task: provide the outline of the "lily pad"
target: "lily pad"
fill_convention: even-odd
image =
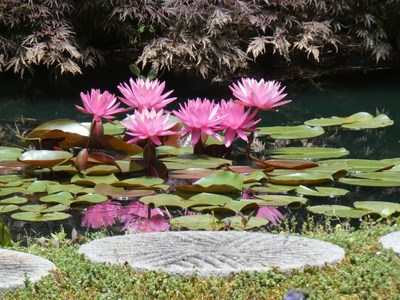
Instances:
[[[11,215],[11,218],[18,220],[25,221],[34,222],[53,221],[57,221],[66,219],[70,217],[71,215],[66,213],[60,212],[56,212],[41,214],[43,213],[36,212],[26,211],[28,212],[23,212],[15,213]]]
[[[278,159],[272,160],[262,160],[250,155],[250,158],[255,161],[267,167],[269,167],[277,169],[304,169],[308,168],[317,167],[319,164],[315,162],[300,160],[276,160]]]
[[[292,196],[278,195],[257,195],[256,197],[265,201],[263,203],[259,203],[260,206],[264,205],[269,206],[287,206],[295,204],[295,205],[302,204],[306,204],[308,200],[307,198],[301,197]]]
[[[357,159],[333,159],[329,160],[324,160],[319,162],[322,164],[327,164],[329,165],[341,163],[339,164],[346,164],[349,172],[357,173],[360,172],[372,172],[380,170],[388,169],[394,165],[393,161],[389,160],[377,160]]]
[[[232,165],[232,161],[220,158],[217,158],[204,155],[188,155],[186,156],[171,157],[162,159],[162,162],[166,165],[169,170],[187,169],[189,165],[192,168],[216,168],[223,165]]]
[[[340,177],[339,182],[345,184],[358,186],[375,187],[396,187],[400,186],[400,180],[381,180],[371,179],[351,178],[341,178]]]
[[[340,196],[343,196],[349,193],[349,191],[345,189],[330,187],[319,187],[317,186],[313,189],[307,187],[302,185],[300,185],[296,190],[297,194],[309,196],[322,197],[328,197],[332,198]]]
[[[13,187],[9,188],[1,188],[0,191],[0,197],[5,196],[18,194],[22,195],[25,194],[25,189],[22,187]]]
[[[192,230],[219,230],[225,225],[215,217],[209,214],[204,214],[202,215],[193,215],[185,216],[174,218],[170,221],[171,226],[178,228],[186,228]]]
[[[328,118],[318,118],[306,121],[304,124],[312,126],[320,126],[324,127],[331,126],[339,126],[345,124],[357,123],[372,120],[374,117],[370,114],[366,112],[359,112],[347,117],[339,117],[335,116]]]
[[[14,196],[13,197],[5,198],[7,199],[0,200],[0,205],[9,204],[23,204],[29,201],[24,197]]]
[[[62,192],[56,193],[41,197],[40,200],[41,202],[48,203],[57,203],[62,204],[66,206],[69,206],[74,198],[72,194],[69,192],[64,191]]]
[[[200,179],[193,183],[193,185],[182,185],[176,186],[176,190],[181,190],[193,192],[198,192],[221,193],[235,193],[240,192],[243,188],[243,181],[244,177],[243,175],[228,171],[224,171],[219,173],[210,175]]]
[[[357,201],[355,202],[354,203],[354,207],[359,209],[363,209],[371,211],[380,215],[383,217],[387,217],[393,214],[393,213],[400,212],[400,204],[398,203],[379,201]]]
[[[64,211],[68,210],[68,207],[64,205],[60,204],[52,206],[49,206],[45,204],[33,204],[31,205],[25,205],[20,207],[21,210],[25,212],[43,213],[58,212]]]
[[[0,205],[0,214],[5,213],[6,213],[18,210],[19,208],[20,207],[14,204],[9,204],[11,205]]]
[[[344,148],[335,148],[313,147],[289,147],[285,148],[279,148],[271,149],[267,151],[271,156],[272,158],[287,159],[321,159],[342,157],[348,155],[349,151]]]
[[[1,145],[0,150],[0,161],[7,160],[13,160],[18,159],[23,151],[23,149],[14,147],[2,147]]]
[[[225,224],[229,224],[229,227],[236,230],[245,230],[257,228],[268,225],[269,223],[268,219],[257,217],[251,217],[246,224],[246,221],[245,223],[246,225],[243,224],[243,220],[241,216],[236,216],[234,217],[226,218],[221,221],[225,223]]]
[[[268,185],[264,187],[265,186],[259,186],[251,187],[250,190],[259,193],[279,194],[287,194],[287,193],[296,189],[296,186],[288,185],[280,185],[276,184],[268,183]]]
[[[81,174],[75,174],[71,179],[71,183],[77,184],[80,185],[84,185],[93,186],[102,183],[111,184],[115,184],[119,182],[118,178],[113,174],[106,175],[100,176],[92,176]]]
[[[137,187],[142,188],[150,188],[154,186],[159,185],[164,183],[163,179],[156,177],[145,176],[141,177],[135,177],[123,180],[116,182],[112,185],[122,187],[128,187],[133,188]]]
[[[318,206],[314,206],[308,207],[308,210],[314,213],[318,214],[322,214],[326,216],[344,218],[355,218],[357,219],[364,216],[368,214],[369,212],[368,210],[352,208],[350,207],[339,205],[316,205]]]
[[[388,116],[384,114],[380,114],[372,119],[373,120],[368,120],[347,124],[343,124],[342,126],[343,128],[355,130],[370,129],[382,128],[390,126],[394,124],[393,120],[391,120]]]
[[[31,150],[22,154],[19,158],[19,160],[26,164],[33,166],[41,167],[50,168],[67,161],[73,157],[71,153],[64,151],[42,150]]]
[[[108,184],[99,184],[94,187],[94,192],[106,195],[112,197],[113,199],[120,200],[132,200],[132,199],[141,197],[148,196],[155,194],[155,191],[151,190],[146,190],[142,189],[138,190],[127,190],[123,189],[125,188],[112,186]]]
[[[322,127],[318,126],[313,127],[305,125],[299,125],[297,126],[285,126],[263,127],[259,127],[257,132],[257,136],[263,135],[267,135],[274,139],[304,139],[316,137],[324,134],[324,130]]]
[[[333,182],[333,178],[330,174],[322,173],[317,173],[306,172],[302,173],[294,173],[286,175],[277,176],[271,177],[269,179],[271,183],[287,185],[313,184],[318,184],[322,183]]]

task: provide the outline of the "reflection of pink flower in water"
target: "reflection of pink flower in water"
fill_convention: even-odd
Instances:
[[[259,217],[268,219],[273,225],[277,225],[278,223],[284,219],[284,217],[279,211],[276,207],[270,206],[264,206],[260,207],[257,213],[256,217]]]
[[[122,230],[130,229],[136,232],[147,232],[162,231],[169,230],[170,226],[168,219],[165,218],[167,212],[161,209],[157,208],[149,210],[149,206],[136,201],[131,203],[127,206],[122,208],[121,209],[118,214],[118,217],[120,221],[125,223]]]
[[[109,200],[92,206],[87,209],[84,213],[84,217],[83,217],[81,226],[86,227],[90,227],[95,229],[97,228],[110,226],[114,224],[120,207],[120,203]]]

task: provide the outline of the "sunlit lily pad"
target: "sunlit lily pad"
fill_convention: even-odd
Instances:
[[[393,214],[393,213],[400,212],[400,204],[398,203],[379,201],[357,201],[355,202],[354,203],[354,207],[360,209],[364,209],[369,210],[382,216],[383,217],[387,217]]]
[[[15,213],[11,215],[11,218],[18,220],[25,221],[33,222],[54,221],[63,220],[68,218],[72,215],[66,213],[60,212],[44,213],[44,214],[37,212],[26,211],[26,212]]]
[[[193,201],[190,201],[182,198],[176,195],[166,194],[157,194],[159,195],[155,195],[143,197],[139,199],[139,201],[145,204],[152,204],[156,207],[165,206],[170,206],[174,207],[187,208],[193,205]]]
[[[85,193],[84,191],[88,189],[83,186],[75,184],[54,184],[47,186],[47,192],[49,195],[52,194],[60,192],[68,192],[72,194]],[[91,191],[86,191],[89,192],[93,192]]]
[[[22,187],[13,187],[9,188],[1,188],[0,191],[0,197],[5,196],[18,194],[22,195],[25,194],[25,189]]]
[[[229,228],[237,230],[245,230],[257,228],[268,225],[269,223],[268,219],[257,217],[252,217],[248,220],[249,221],[244,223],[247,225],[244,225],[243,220],[241,216],[236,216],[234,217],[230,217],[222,220],[220,221],[226,223],[224,224],[229,224]]]
[[[362,121],[348,124],[343,124],[342,126],[343,128],[355,130],[370,129],[382,128],[390,126],[394,124],[393,120],[391,120],[388,116],[384,114],[380,114],[371,120]]]
[[[120,135],[124,133],[125,129],[125,127],[121,125],[120,121],[116,120],[115,122],[114,120],[114,124],[112,124],[108,122],[104,124],[103,123],[103,128],[104,134],[111,135]],[[82,122],[83,123],[79,123],[90,131],[91,123],[92,122]]]
[[[54,212],[59,212],[68,210],[68,207],[64,205],[60,204],[52,206],[49,206],[45,204],[31,204],[33,205],[28,205],[20,206],[20,209],[25,212],[45,213]]]
[[[350,207],[339,205],[316,205],[318,206],[314,206],[308,207],[308,210],[314,213],[318,214],[322,214],[326,216],[344,218],[357,218],[363,217],[363,216],[368,214],[369,212],[368,210],[352,208]]]
[[[345,189],[330,187],[319,187],[317,186],[312,189],[308,187],[301,185],[296,189],[297,194],[302,195],[320,197],[328,197],[332,198],[334,197],[343,196],[349,193],[349,191]]]
[[[88,168],[83,173],[89,176],[102,176],[107,175],[121,171],[119,169],[119,168],[113,165],[105,165],[101,164],[103,165],[98,165]]]
[[[94,186],[94,185],[102,183],[110,184],[114,184],[119,182],[118,178],[113,174],[106,175],[100,176],[92,176],[81,174],[75,174],[71,179],[71,183],[82,185]]]
[[[304,184],[302,185],[311,184],[318,184],[322,183],[333,182],[333,178],[330,174],[322,173],[317,173],[305,172],[303,173],[294,173],[286,175],[277,176],[271,177],[269,179],[271,183],[286,185],[297,185]]]
[[[202,215],[193,215],[185,216],[174,218],[170,221],[171,226],[179,229],[182,228],[186,228],[192,230],[219,230],[225,225],[215,217],[209,214],[204,214]]]
[[[321,159],[342,157],[348,155],[349,151],[344,148],[334,148],[312,147],[288,147],[286,148],[278,148],[267,150],[270,154],[272,158],[287,159]]]
[[[306,204],[308,200],[307,198],[301,197],[292,196],[278,195],[257,195],[256,197],[260,199],[264,200],[264,203],[259,203],[259,205],[276,206],[286,206],[291,205]]]
[[[305,125],[299,125],[297,126],[283,126],[263,127],[259,127],[257,132],[257,136],[263,135],[267,135],[274,139],[303,139],[316,137],[324,134],[324,130],[322,127],[318,126],[313,127]]]
[[[9,204],[11,205],[0,205],[0,214],[5,213],[6,213],[18,210],[19,208],[20,207],[14,204]]]
[[[192,168],[216,168],[223,165],[232,165],[232,161],[220,158],[217,158],[204,155],[188,155],[186,156],[171,157],[162,159],[162,162],[166,165],[169,170],[187,169],[189,165]]]
[[[390,181],[400,181],[400,175],[394,172],[388,172],[384,171],[382,172],[373,172],[357,173],[351,174],[351,177],[367,179],[381,180]]]
[[[268,185],[264,187],[265,186],[259,186],[251,187],[250,190],[259,193],[279,194],[287,194],[287,193],[296,189],[296,186],[286,185],[280,185],[276,184],[268,183]]]
[[[150,188],[157,185],[162,184],[164,183],[163,179],[156,177],[144,176],[142,177],[135,177],[123,180],[116,182],[113,184],[114,186],[125,187],[129,187],[133,188],[137,187],[142,188]]]
[[[33,182],[26,188],[25,194],[29,195],[37,193],[46,193],[49,185],[50,184],[46,181],[42,181],[38,180]]]
[[[74,156],[70,153],[65,151],[42,150],[31,150],[22,154],[18,159],[22,162],[33,166],[42,167],[46,167],[50,168],[62,163],[72,158]]]
[[[219,173],[210,175],[200,179],[193,183],[193,185],[182,185],[176,186],[176,190],[181,190],[193,192],[198,192],[221,193],[233,193],[241,191],[243,188],[243,182],[244,176],[240,174],[228,171],[224,171]]]
[[[145,196],[149,196],[155,194],[155,191],[151,190],[146,190],[142,189],[138,190],[125,190],[125,189],[121,187],[117,187],[106,184],[99,184],[94,187],[94,191],[97,193],[103,194],[111,197],[117,200],[130,200],[141,197]]]
[[[371,114],[364,112],[359,112],[347,117],[339,117],[335,116],[328,118],[318,118],[306,121],[304,124],[312,126],[320,126],[324,127],[331,126],[339,126],[345,124],[356,123],[368,121],[373,119],[374,118]]]
[[[183,179],[195,179],[195,180],[217,173],[222,172],[222,170],[218,170],[201,168],[187,168],[189,169],[181,170],[176,170],[172,172],[171,176],[172,178]]]
[[[29,201],[24,197],[14,196],[13,197],[5,198],[7,199],[0,200],[0,204],[2,205],[7,204],[23,204]]]
[[[400,186],[400,180],[380,180],[372,179],[352,178],[341,178],[340,177],[339,182],[345,184],[358,186],[375,187],[396,187]]]
[[[40,200],[41,202],[50,203],[57,203],[62,204],[66,206],[69,206],[74,198],[72,194],[69,192],[63,191],[65,192],[62,192],[56,193],[41,197]]]
[[[333,159],[331,160],[324,160],[319,162],[322,164],[328,164],[330,165],[339,163],[346,164],[347,164],[349,173],[350,172],[356,173],[359,172],[372,172],[380,170],[387,169],[393,166],[394,164],[392,161],[388,160],[378,160],[356,159]]]
[[[193,153],[193,148],[191,147],[181,147],[177,148],[172,146],[167,146],[163,145],[156,148],[157,157],[158,156],[172,156],[185,155],[189,155]]]
[[[18,159],[23,151],[23,149],[14,147],[4,147],[0,146],[0,161],[7,160],[11,160]]]

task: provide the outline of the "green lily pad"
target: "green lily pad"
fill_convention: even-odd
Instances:
[[[360,218],[368,214],[369,212],[368,210],[352,208],[350,207],[339,205],[316,205],[318,206],[314,206],[308,207],[308,210],[314,213],[318,214],[322,214],[326,216],[344,218]]]
[[[155,194],[155,191],[151,190],[146,190],[142,189],[138,190],[125,190],[125,189],[121,187],[117,187],[106,184],[99,184],[94,187],[94,192],[112,197],[113,199],[120,200],[132,200],[132,199],[141,197],[148,196]]]
[[[119,169],[119,168],[113,165],[97,165],[86,169],[83,173],[89,176],[102,176],[107,175],[121,171]]]
[[[324,160],[319,162],[322,164],[327,164],[329,165],[341,163],[342,164],[347,164],[347,168],[349,172],[356,172],[354,173],[363,172],[373,172],[375,171],[387,169],[393,166],[395,164],[390,160],[377,160],[357,159],[334,159],[330,160]]]
[[[63,220],[68,218],[72,215],[66,213],[60,212],[55,212],[42,214],[38,212],[34,212],[29,211],[25,212],[15,213],[11,215],[11,218],[18,220],[25,221],[33,222],[54,221]]]
[[[328,118],[318,118],[307,121],[303,123],[310,126],[320,126],[324,127],[331,126],[339,126],[345,124],[356,123],[368,121],[373,119],[374,118],[371,114],[364,112],[360,112],[347,117],[339,117],[335,116]]]
[[[221,170],[210,169],[200,168],[188,168],[190,169],[180,170],[176,170],[172,172],[171,177],[179,179],[197,179],[221,172],[223,171]]]
[[[188,155],[186,156],[182,156],[165,158],[160,160],[167,166],[168,170],[172,170],[187,169],[189,165],[192,168],[216,168],[222,165],[232,165],[232,161],[220,158],[217,158],[204,155]]]
[[[37,193],[46,193],[49,185],[48,182],[44,181],[37,180],[37,181],[32,182],[26,189],[25,193],[29,195],[31,195]]]
[[[389,181],[400,181],[400,175],[394,172],[388,172],[384,171],[382,172],[375,172],[357,173],[351,174],[351,177],[366,179],[382,180]]]
[[[370,129],[382,128],[390,126],[394,124],[393,120],[391,120],[388,116],[384,114],[380,114],[372,119],[373,120],[368,120],[347,124],[343,124],[342,126],[343,128],[355,130]]]
[[[6,213],[18,210],[19,208],[20,207],[14,204],[10,204],[12,205],[0,205],[0,214],[5,213]]]
[[[50,168],[67,161],[73,157],[71,153],[64,151],[42,150],[31,150],[22,154],[19,158],[19,160],[26,164],[34,166],[41,167]]]
[[[112,124],[108,122],[103,124],[103,128],[104,134],[111,135],[122,135],[125,131],[125,127],[121,125],[120,121],[116,120],[115,122],[114,120],[114,124]],[[91,122],[81,122],[83,123],[79,123],[83,126],[88,130],[90,130],[91,124]]]
[[[354,207],[359,209],[363,209],[371,211],[380,215],[383,217],[387,217],[393,214],[393,213],[400,212],[400,204],[398,203],[379,201],[357,201],[355,202],[354,203]]]
[[[322,183],[333,182],[333,178],[330,174],[324,173],[310,173],[305,172],[303,173],[293,173],[291,174],[272,177],[269,180],[271,183],[287,185],[313,184],[318,184]]]
[[[177,147],[162,145],[164,146],[158,146],[156,149],[157,156],[168,156],[189,155],[194,152],[192,147],[183,147],[175,148]]]
[[[25,189],[22,187],[12,187],[10,188],[1,188],[0,191],[0,197],[5,196],[16,194],[21,194],[21,195],[25,194]]]
[[[18,159],[23,151],[23,149],[14,147],[4,147],[0,146],[0,161],[7,160],[13,160]]]
[[[259,203],[260,206],[287,206],[295,204],[295,205],[302,204],[306,204],[308,200],[307,198],[301,197],[292,196],[278,195],[257,195],[256,197],[265,201],[263,203]]]
[[[156,177],[145,176],[141,177],[135,177],[123,180],[116,182],[112,185],[122,187],[128,187],[133,188],[137,187],[142,188],[150,188],[157,185],[162,184],[164,183],[163,179]]]
[[[171,226],[175,228],[186,228],[192,230],[212,230],[214,231],[219,230],[223,227],[223,223],[222,223],[215,217],[209,214],[204,214],[202,215],[192,215],[179,217],[171,219],[170,222]]]
[[[289,147],[285,148],[278,148],[267,150],[267,151],[271,156],[272,158],[289,159],[321,159],[342,157],[348,155],[349,151],[344,148],[334,148],[312,147]]]
[[[68,207],[64,205],[60,204],[52,206],[49,206],[45,204],[31,204],[33,205],[28,205],[20,206],[20,209],[25,212],[45,213],[53,212],[57,212],[64,211],[68,210]]]
[[[179,207],[183,208],[187,208],[193,205],[193,201],[190,201],[182,198],[176,195],[166,194],[157,194],[159,195],[146,196],[139,199],[139,201],[145,204],[152,204],[156,207],[165,206]]]
[[[224,171],[219,173],[210,175],[202,178],[193,183],[193,185],[182,185],[176,186],[176,190],[180,190],[194,192],[224,193],[235,193],[240,192],[243,188],[243,180],[244,176],[240,174],[235,173],[228,171]]]
[[[71,179],[71,183],[79,185],[84,185],[93,186],[102,183],[111,184],[115,184],[119,182],[118,178],[113,174],[106,175],[102,176],[92,176],[81,174],[75,174]]]
[[[381,180],[371,179],[351,178],[341,178],[340,177],[339,182],[345,184],[358,186],[375,187],[396,187],[400,186],[400,180]]]
[[[263,127],[259,127],[257,132],[257,136],[263,135],[267,135],[274,139],[304,139],[316,137],[324,134],[324,129],[319,126],[312,127],[305,125],[300,125],[296,126],[285,126]]]
[[[259,182],[257,181],[266,180],[268,178],[266,174],[262,171],[260,170],[256,170],[258,171],[255,171],[250,174],[245,176],[243,180],[244,183]]]
[[[69,206],[72,202],[74,198],[72,194],[70,192],[62,191],[64,192],[60,192],[41,197],[40,200],[41,202],[48,203],[57,203],[62,204],[66,206]]]
[[[0,183],[0,188],[4,188],[19,187],[23,185],[25,183],[21,180],[13,180],[15,181],[11,181],[6,183]]]
[[[78,203],[91,203],[95,204],[104,202],[109,199],[108,198],[106,195],[95,193],[88,193],[90,194],[86,194],[79,196],[73,200],[73,204]]]
[[[330,187],[319,187],[317,186],[313,189],[307,187],[302,185],[300,185],[296,190],[297,194],[309,196],[324,197],[328,197],[332,198],[340,196],[343,196],[349,193],[349,191],[345,189]]]
[[[269,223],[268,219],[257,217],[251,217],[247,223],[246,222],[246,227],[243,223],[243,220],[241,216],[234,216],[236,217],[232,217],[226,218],[222,220],[221,221],[227,224],[229,224],[229,227],[236,230],[244,230],[257,228],[268,225]]]
[[[5,198],[7,199],[0,200],[0,204],[2,205],[7,204],[23,204],[29,201],[24,197],[14,196],[13,197]]]
[[[264,187],[265,186],[259,186],[251,187],[250,190],[256,192],[260,193],[277,194],[287,194],[287,193],[296,189],[296,186],[288,185],[280,185],[276,184],[268,183],[268,185]]]

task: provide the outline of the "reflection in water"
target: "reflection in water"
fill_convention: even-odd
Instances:
[[[121,231],[129,230],[135,232],[149,232],[170,230],[169,218],[166,218],[167,212],[159,208],[151,209],[148,205],[135,201],[126,206],[122,206],[119,202],[108,200],[106,202],[94,205],[88,208],[83,214],[82,222],[81,226],[96,229],[102,227],[109,227],[115,224],[117,220],[124,224]]]

